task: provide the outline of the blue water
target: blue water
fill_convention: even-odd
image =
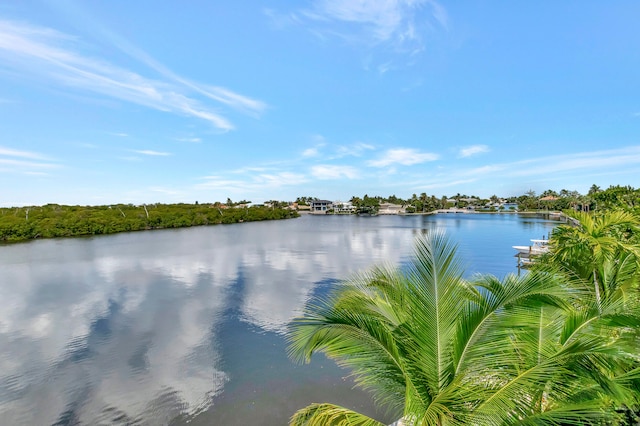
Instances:
[[[387,422],[394,420],[376,411],[368,395],[354,388],[348,374],[320,355],[310,365],[296,366],[286,358],[284,334],[288,322],[299,313],[308,298],[338,281],[375,264],[400,265],[410,257],[415,236],[431,229],[443,229],[458,245],[469,276],[482,272],[500,276],[517,272],[512,245],[527,245],[530,239],[546,237],[557,222],[518,215],[447,214],[432,216],[380,216],[376,217],[306,216],[293,220],[121,234],[91,238],[45,240],[0,247],[0,423],[15,425],[158,425],[167,424],[283,425],[294,411],[312,402],[333,402],[361,410]]]

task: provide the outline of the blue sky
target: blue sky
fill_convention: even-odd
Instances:
[[[0,207],[50,203],[90,204],[216,201],[221,200],[291,200],[303,195],[344,201],[354,195],[409,196],[423,192],[436,195],[520,195],[529,190],[568,189],[585,193],[593,183],[605,188],[613,184],[640,186],[640,1],[459,2],[418,0],[214,1],[25,1],[0,3]]]

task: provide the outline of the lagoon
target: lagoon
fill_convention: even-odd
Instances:
[[[459,252],[467,266],[467,275],[490,273],[499,276],[517,272],[512,245],[527,245],[530,239],[547,237],[557,222],[542,217],[511,214],[445,214],[428,216],[304,216],[297,219],[109,235],[97,237],[48,240],[0,246],[0,418],[3,424],[22,425],[186,425],[284,425],[295,410],[313,402],[334,402],[361,410],[390,423],[394,418],[376,412],[367,394],[354,389],[348,373],[322,357],[316,357],[310,365],[296,366],[287,359],[284,334],[288,322],[299,313],[308,298],[325,291],[337,281],[377,264],[401,265],[411,255],[413,240],[418,234],[434,229],[444,229],[459,245]]]

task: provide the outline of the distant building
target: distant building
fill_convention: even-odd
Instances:
[[[350,214],[355,212],[356,208],[350,201],[345,202],[339,201],[335,201],[332,205],[334,213],[339,214]]]
[[[472,197],[470,198],[460,198],[460,201],[467,202],[465,203],[471,204],[475,204],[479,202],[480,201],[478,198]]]
[[[405,210],[402,205],[400,205],[389,203],[381,203],[379,206],[378,214],[384,215],[405,213]]]
[[[333,207],[333,203],[331,201],[325,200],[315,200],[311,201],[310,209],[311,213],[316,214],[326,214],[328,210],[329,210]]]

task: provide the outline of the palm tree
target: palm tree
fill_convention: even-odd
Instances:
[[[631,276],[626,272],[627,282],[634,277],[638,279],[640,270],[636,263],[640,258],[640,246],[637,239],[640,235],[640,219],[631,213],[620,211],[609,211],[599,214],[566,211],[573,224],[558,226],[552,234],[550,241],[552,252],[549,261],[571,275],[590,281],[592,286],[597,306],[601,306],[603,299],[607,298],[619,287],[610,280],[614,269],[619,271],[622,266],[627,271],[631,271]],[[605,285],[606,278],[610,285]]]
[[[588,195],[592,195],[601,192],[602,190],[598,185],[594,184],[589,188]]]
[[[422,212],[424,213],[425,211],[427,198],[427,194],[424,192],[420,194],[420,201],[422,205]]]
[[[377,268],[336,287],[328,296],[310,301],[301,317],[293,320],[288,337],[290,357],[299,362],[309,362],[313,353],[322,352],[342,366],[351,369],[357,385],[371,391],[375,400],[409,425],[445,425],[586,424],[616,417],[615,407],[634,403],[639,372],[630,367],[629,354],[616,348],[602,330],[630,322],[614,316],[616,306],[605,306],[606,313],[611,314],[607,323],[598,312],[578,310],[574,302],[582,297],[579,291],[563,285],[547,272],[532,272],[520,278],[510,274],[503,281],[489,275],[470,282],[465,280],[455,247],[442,233],[432,233],[416,240],[415,257],[403,269]],[[382,426],[381,422],[345,407],[333,404],[313,404],[294,413],[290,425],[337,425]],[[630,333],[618,332],[618,339],[629,338]]]

